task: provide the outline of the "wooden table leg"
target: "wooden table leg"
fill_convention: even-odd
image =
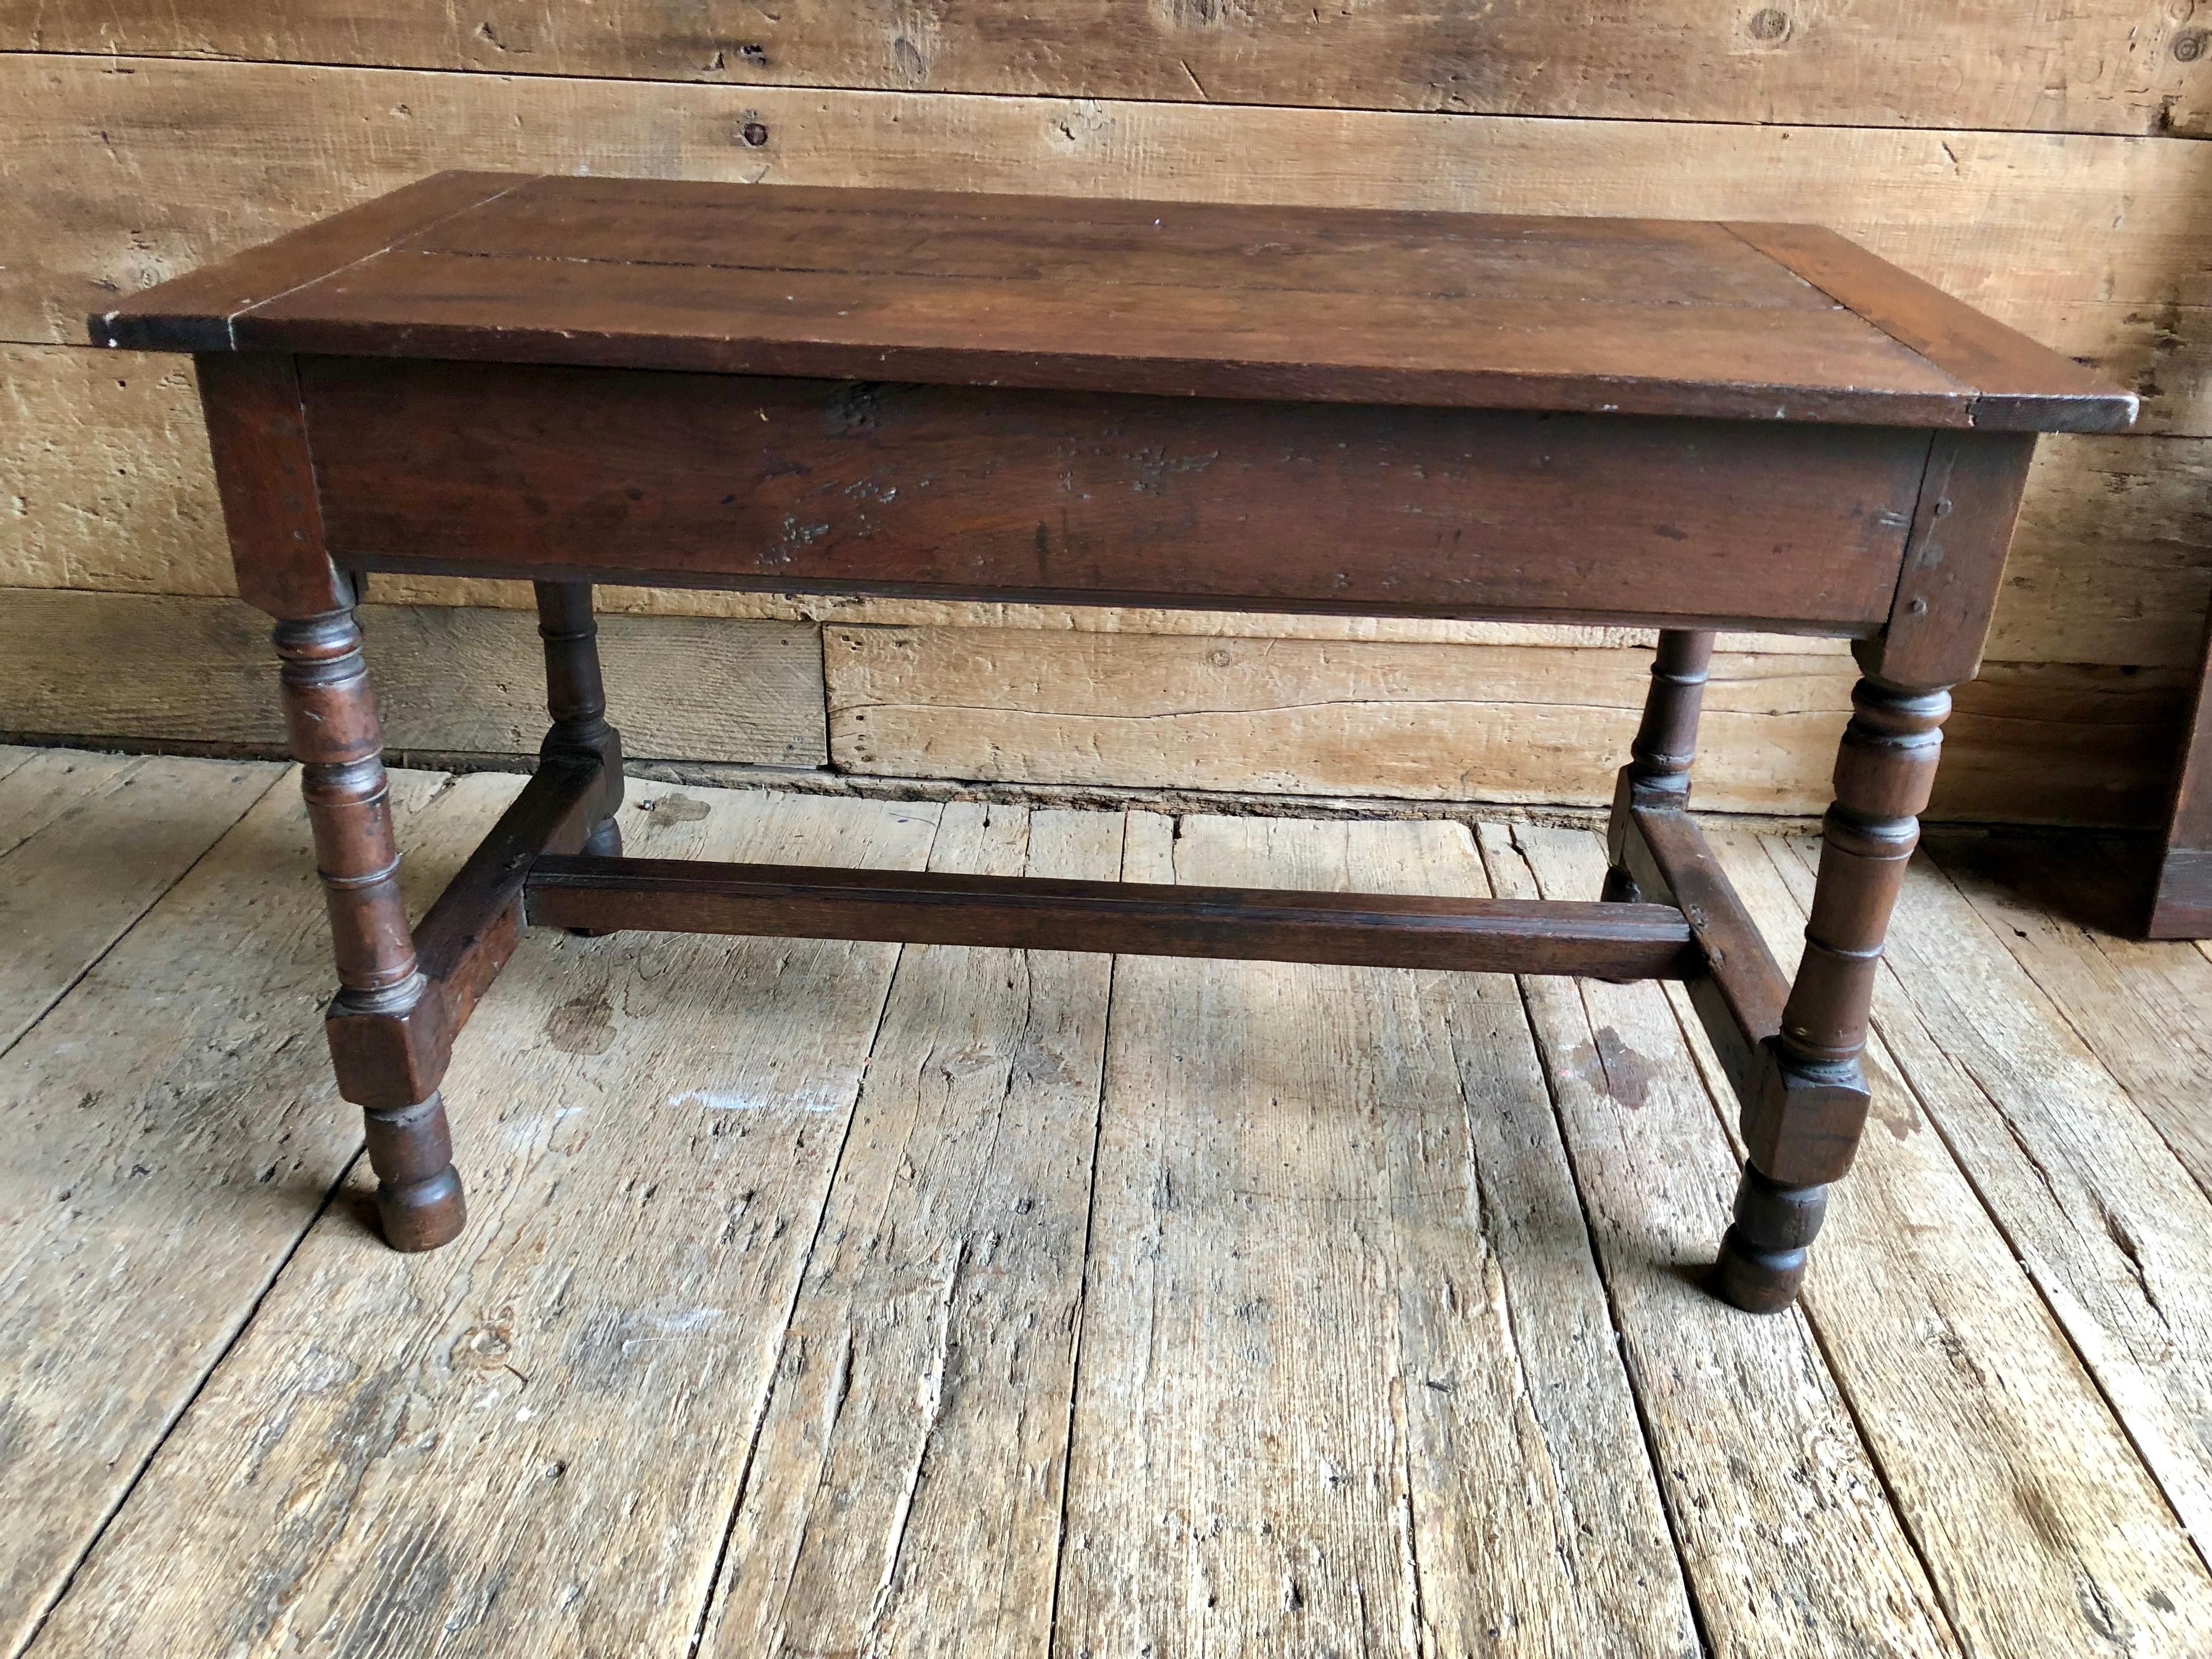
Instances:
[[[1855,712],[1842,741],[1802,960],[1783,1013],[1780,1033],[1766,1044],[1753,1098],[1747,1104],[1743,1124],[1749,1157],[1717,1267],[1717,1285],[1726,1300],[1751,1312],[1779,1312],[1794,1300],[1805,1274],[1807,1252],[1823,1219],[1826,1187],[1847,1172],[1865,1121],[1869,1097],[1862,1064],[1875,981],[1887,925],[1919,833],[1918,815],[1927,805],[1940,753],[1942,724],[1951,707],[1948,687],[1905,687],[1869,672],[1853,691]]]
[[[1686,805],[1704,696],[1715,638],[1710,631],[1663,630],[1659,635],[1644,711],[1632,747],[1632,761],[1620,771],[1608,830],[1608,867],[1601,894],[1604,900],[1634,902],[1642,897],[1625,860],[1629,813],[1633,805]]]
[[[274,634],[292,751],[298,761],[331,925],[340,988],[332,1015],[404,1016],[426,991],[398,880],[398,857],[389,807],[382,737],[353,612],[344,610],[277,623]],[[441,1097],[434,1089],[422,1100],[394,1107],[364,1106],[368,1152],[379,1180],[378,1205],[386,1242],[401,1250],[430,1249],[457,1237],[466,1218],[462,1184],[452,1164],[450,1135]],[[341,1091],[349,1099],[374,1098],[380,1092],[370,1080],[349,1078],[349,1057],[334,1048]]]
[[[540,750],[547,760],[565,755],[595,759],[602,764],[602,798],[594,805],[592,827],[580,850],[587,856],[615,857],[622,855],[622,838],[615,816],[623,801],[623,765],[619,734],[607,721],[591,583],[541,581],[535,584],[546,667],[548,708],[553,721]]]
[[[619,734],[606,720],[603,678],[598,651],[592,586],[586,582],[534,582],[545,659],[548,708],[553,720],[541,747],[541,757],[549,761],[563,755],[588,757],[601,762],[601,797],[592,805],[592,823],[580,850],[586,856],[620,857],[623,849],[617,813],[623,799],[623,766]],[[601,937],[606,930],[574,927],[568,931],[579,937]]]

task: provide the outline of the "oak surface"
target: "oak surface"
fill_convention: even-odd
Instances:
[[[2203,186],[2200,147],[2173,141],[1989,132],[1530,119],[1445,121],[1411,115],[1271,107],[1235,110],[916,94],[873,95],[137,59],[104,67],[85,59],[0,56],[0,137],[67,165],[27,171],[0,205],[0,229],[21,256],[0,274],[0,336],[18,340],[81,341],[86,317],[156,283],[448,167],[666,177],[793,185],[886,186],[1178,202],[1323,203],[1340,208],[1822,222],[1910,273],[2140,392],[2149,403],[2143,430],[2207,431],[2204,228],[2192,210]],[[750,120],[772,134],[763,149],[732,140]]]

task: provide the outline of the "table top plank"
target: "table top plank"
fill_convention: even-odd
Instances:
[[[1975,425],[1986,428],[2021,430],[2106,430],[2113,386],[2095,372],[2059,355],[1825,228],[1812,225],[1732,222],[1725,227],[1916,353],[1979,389]],[[2052,419],[2077,410],[2085,424],[2077,428],[2052,425]]]
[[[2135,397],[1818,227],[1195,204],[456,173],[431,179],[138,296],[93,320],[95,341],[167,349],[258,349],[1209,396],[2004,429],[2118,430],[2133,421]]]
[[[1831,310],[1838,303],[1718,223],[1376,212],[1322,215],[1297,207],[1152,203],[799,186],[741,190],[665,180],[536,179],[491,204],[440,220],[400,245],[416,250],[529,258],[557,248],[565,258],[870,276],[1176,287],[1216,291],[1296,290],[1504,301],[1589,300],[1593,293],[1658,291],[1665,304]]]
[[[1881,422],[1942,427],[1966,425],[1972,390],[1847,312],[1770,310],[1755,332],[1730,308],[1438,298],[1304,291],[1173,289],[1090,283],[1025,283],[689,266],[388,252],[237,319],[240,346],[336,355],[375,355],[1229,398]],[[1856,390],[1873,381],[1887,388],[1876,404]],[[1791,376],[1774,379],[1775,359],[1787,356]]]
[[[450,214],[488,202],[527,181],[526,176],[448,171],[432,176],[156,286],[90,319],[92,343],[128,349],[201,351],[233,349],[232,323],[236,317],[297,287],[331,275]]]

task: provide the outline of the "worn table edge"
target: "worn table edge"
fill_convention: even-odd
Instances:
[[[2133,425],[2136,396],[1826,228],[1806,223],[1686,220],[1724,231],[1850,311],[1961,388],[1957,397],[1778,385],[1712,388],[1703,417],[2021,431],[2116,432]],[[303,319],[247,322],[276,301],[401,246],[441,222],[561,174],[452,170],[434,174],[141,292],[88,319],[93,344],[135,349],[198,353],[253,349],[484,359],[447,331],[418,326],[381,351],[339,326]],[[1627,414],[1668,413],[1638,391],[1692,384],[1592,374],[1554,375],[1497,370],[1414,377],[1395,397],[1342,369],[1348,395],[1324,399]],[[501,341],[501,360],[684,369],[711,373],[825,374],[833,347],[811,355],[794,343],[704,342],[659,364],[636,345],[551,344],[520,330]],[[1238,373],[1172,356],[1127,360],[1120,378],[1101,373],[1094,389],[1253,398],[1304,395],[1267,364],[1242,365]],[[1024,385],[1019,355],[911,349],[884,353],[884,374],[942,384]],[[1496,216],[1442,211],[1346,208],[1332,213],[1455,220]],[[1035,200],[1034,192],[984,192],[947,193]],[[1066,385],[1066,364],[1034,383]],[[1178,202],[1156,204],[1185,212],[1218,204]],[[1123,384],[1139,372],[1146,385]]]
[[[156,351],[202,352],[240,349],[234,333],[237,318],[296,289],[312,284],[383,252],[440,221],[494,200],[546,175],[448,169],[429,175],[144,289],[87,319],[90,342],[96,346]]]

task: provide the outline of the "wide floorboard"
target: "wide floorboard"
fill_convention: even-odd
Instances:
[[[317,1026],[328,972],[303,814],[280,767],[0,749],[0,1654],[1292,1655],[2203,1656],[2212,1638],[2212,953],[2112,939],[2044,909],[1969,856],[1916,863],[1876,1002],[1875,1121],[1836,1203],[1800,1310],[1753,1320],[1703,1292],[1740,1154],[1714,1061],[1677,987],[844,942],[532,933],[463,1037],[447,1088],[472,1219],[456,1245],[408,1258],[377,1243],[356,1118],[331,1089]],[[890,802],[638,784],[623,816],[637,855],[1513,898],[1593,896],[1603,854],[1589,831],[1430,820],[1352,823]],[[515,778],[396,774],[410,896],[423,903],[515,790]],[[1810,896],[1806,835],[1720,825],[1713,842],[1785,963]]]

